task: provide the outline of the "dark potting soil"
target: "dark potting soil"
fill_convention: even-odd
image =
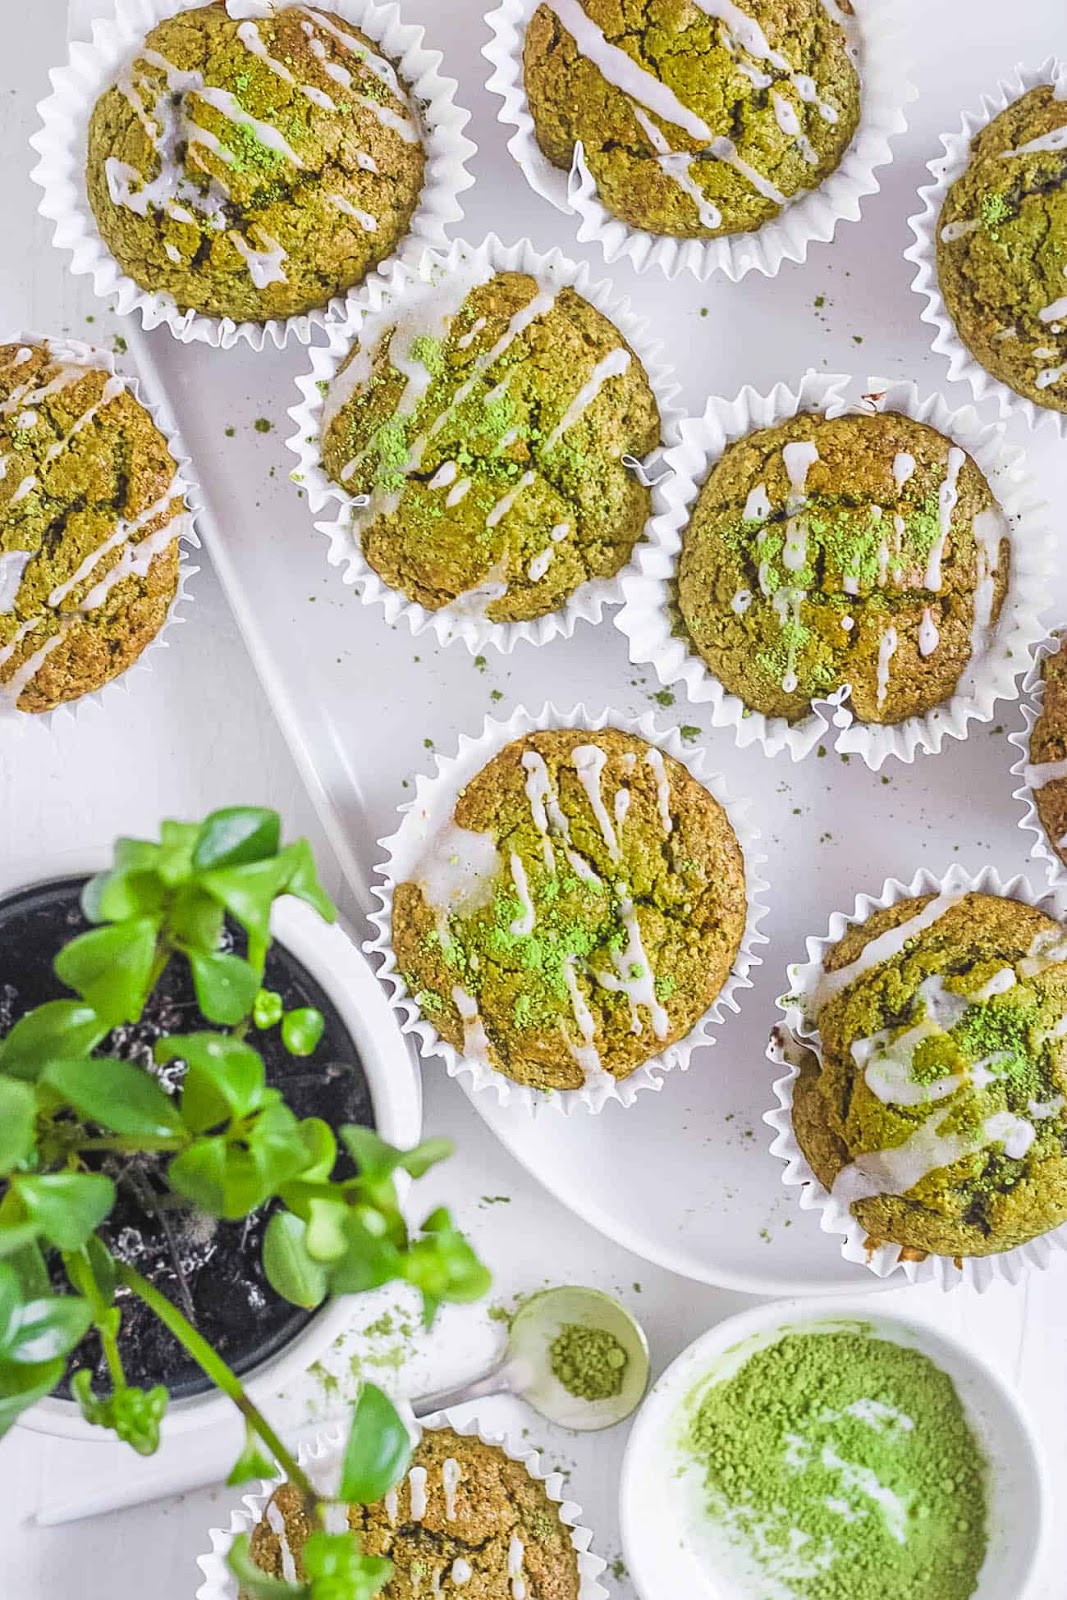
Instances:
[[[133,1265],[177,1305],[236,1372],[243,1373],[284,1347],[313,1316],[278,1297],[266,1280],[261,1265],[261,1246],[268,1210],[240,1222],[221,1222],[185,1205],[163,1204],[165,1157],[146,1155],[134,1159],[105,1157],[100,1166],[116,1180],[118,1203],[100,1233],[116,1256]],[[311,1057],[295,1059],[285,1051],[277,1028],[251,1033],[249,1040],[262,1054],[268,1083],[280,1089],[298,1117],[320,1117],[335,1128],[349,1122],[374,1127],[372,1097],[353,1042],[323,989],[297,959],[276,943],[267,958],[264,986],[281,994],[285,1008],[315,1006],[327,1020],[322,1040]],[[51,969],[58,948],[89,927],[78,902],[84,879],[67,878],[20,891],[0,900],[0,1038],[33,1006],[70,995]],[[181,1063],[155,1068],[151,1047],[161,1037],[209,1028],[198,1009],[187,962],[173,959],[139,1023],[114,1030],[100,1049],[151,1070],[166,1088],[181,1080]],[[128,1381],[147,1387],[164,1381],[175,1398],[202,1393],[211,1385],[142,1302],[123,1294],[120,1345]],[[73,1354],[69,1368],[91,1366],[97,1391],[106,1392],[109,1382],[96,1335],[90,1334]],[[243,934],[236,927],[227,931],[230,947],[243,952]],[[56,1287],[67,1286],[57,1261]],[[67,1379],[56,1393],[70,1396]]]

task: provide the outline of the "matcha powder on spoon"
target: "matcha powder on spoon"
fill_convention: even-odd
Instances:
[[[986,1464],[950,1378],[922,1353],[875,1337],[859,1325],[848,1331],[791,1333],[752,1355],[729,1379],[702,1390],[686,1426],[685,1447],[703,1480],[703,1500],[728,1560],[737,1560],[743,1591],[758,1600],[966,1600],[977,1587],[987,1542]]]
[[[612,1399],[620,1394],[628,1361],[627,1352],[615,1335],[606,1329],[574,1323],[563,1326],[549,1348],[551,1370],[561,1385],[574,1397],[591,1402]]]

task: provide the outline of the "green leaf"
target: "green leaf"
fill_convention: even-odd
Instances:
[[[244,1448],[226,1480],[227,1486],[237,1486],[256,1479],[269,1479],[274,1477],[277,1469],[272,1459],[264,1454],[257,1437],[251,1428],[246,1425]]]
[[[28,1365],[37,1365],[65,1357],[75,1348],[88,1331],[92,1323],[92,1311],[87,1301],[75,1295],[59,1295],[33,1300],[22,1305],[9,1323],[7,1331],[0,1339],[0,1361]]]
[[[376,1182],[389,1177],[402,1162],[403,1152],[385,1141],[372,1129],[356,1125],[347,1124],[339,1129],[340,1138],[356,1165],[361,1175],[369,1181]]]
[[[284,1016],[281,1026],[282,1040],[289,1053],[296,1057],[308,1057],[313,1053],[321,1039],[325,1028],[325,1020],[321,1012],[313,1008],[305,1007],[292,1010]]]
[[[147,1391],[125,1384],[100,1397],[92,1392],[90,1371],[81,1367],[71,1377],[71,1389],[84,1417],[90,1424],[114,1430],[120,1440],[128,1444],[141,1455],[152,1455],[159,1447],[161,1424],[165,1414],[169,1397],[166,1389],[160,1384]]]
[[[346,1252],[348,1243],[345,1227],[349,1210],[341,1199],[335,1201],[324,1198],[314,1198],[308,1204],[307,1230],[305,1242],[309,1253],[316,1261],[328,1264],[339,1260]]]
[[[115,842],[113,849],[113,869],[120,872],[137,871],[156,871],[161,853],[161,846],[154,842],[124,837],[119,837]]]
[[[368,1227],[364,1219],[351,1211],[346,1214],[344,1222],[344,1255],[329,1264],[331,1293],[360,1293],[383,1285],[403,1275],[405,1258],[391,1241]]]
[[[159,921],[165,904],[167,890],[155,868],[149,869],[114,870],[96,875],[86,884],[81,895],[82,910],[88,920],[96,924],[121,922],[144,916]]]
[[[243,1600],[310,1600],[310,1587],[306,1584],[291,1585],[283,1580],[266,1574],[252,1559],[249,1535],[240,1533],[233,1541],[227,1555],[227,1565],[238,1581]]]
[[[104,1056],[85,1060],[55,1061],[44,1070],[41,1081],[51,1087],[83,1118],[119,1134],[135,1137],[164,1138],[182,1134],[184,1126],[178,1105],[144,1069],[132,1063]]]
[[[0,1439],[4,1436],[21,1414],[36,1402],[52,1392],[64,1375],[65,1362],[62,1358],[36,1365],[0,1361]]]
[[[202,1013],[208,1020],[228,1025],[235,1025],[248,1017],[259,986],[259,976],[248,963],[236,955],[220,952],[206,954],[191,950],[187,953],[192,971],[198,1004]]]
[[[208,1212],[228,1220],[239,1220],[277,1193],[279,1187],[302,1170],[308,1157],[296,1117],[280,1102],[263,1110],[245,1135],[245,1145],[231,1143],[219,1136],[201,1139],[173,1159],[168,1170],[170,1183],[176,1190]]]
[[[6,1263],[16,1274],[24,1300],[45,1297],[51,1290],[51,1282],[43,1253],[34,1241],[18,1250],[6,1252]]]
[[[34,1080],[47,1062],[57,1057],[87,1056],[106,1034],[109,1028],[90,1006],[76,1000],[55,1000],[43,1004],[20,1018],[0,1044],[0,1071],[23,1080]]]
[[[50,1243],[63,1251],[79,1250],[115,1205],[115,1189],[112,1180],[102,1173],[56,1173],[35,1175],[20,1175],[11,1181],[29,1218]]]
[[[282,1020],[284,1009],[281,995],[275,991],[260,988],[253,1003],[252,1019],[256,1028],[262,1030],[274,1026]]]
[[[264,860],[203,873],[200,879],[203,888],[218,900],[233,917],[248,931],[250,938],[263,943],[269,940],[271,907],[282,889],[285,875],[283,867],[276,858],[271,857]]]
[[[451,1157],[454,1152],[454,1142],[444,1138],[430,1138],[423,1141],[417,1146],[403,1154],[399,1165],[414,1178],[419,1179],[434,1166]]]
[[[183,1085],[181,1110],[185,1125],[197,1133],[247,1116],[259,1110],[275,1092],[266,1089],[264,1063],[253,1047],[229,1035],[205,1031],[194,1035],[172,1035],[155,1046],[155,1058],[162,1063],[177,1059],[186,1060],[187,1070]]]
[[[318,879],[312,850],[307,840],[302,839],[292,843],[279,852],[279,860],[286,868],[284,886],[287,891],[312,906],[326,922],[333,923],[337,916],[335,907],[323,889]]]
[[[167,924],[174,941],[188,952],[194,948],[209,954],[218,950],[225,917],[224,908],[195,882],[179,886],[174,892],[167,916]]]
[[[86,1251],[89,1267],[101,1296],[109,1305],[114,1299],[117,1282],[116,1265],[111,1253],[100,1237],[94,1234],[87,1242]]]
[[[200,832],[200,824],[165,820],[161,826],[161,847],[158,862],[158,872],[168,887],[174,889],[189,879],[192,871],[192,857]]]
[[[377,1386],[367,1383],[361,1389],[354,1411],[343,1458],[338,1498],[346,1503],[375,1504],[402,1478],[411,1460],[412,1444],[407,1428],[392,1402]]]
[[[388,1581],[393,1571],[392,1562],[385,1558],[364,1555],[352,1533],[332,1534],[318,1528],[307,1539],[303,1553],[305,1569],[311,1579],[311,1600],[366,1600],[373,1600]]]
[[[325,1268],[308,1253],[306,1242],[307,1225],[291,1212],[279,1209],[269,1219],[263,1243],[263,1267],[268,1280],[276,1292],[291,1303],[309,1310],[321,1304],[328,1292],[328,1275]]]
[[[197,872],[255,862],[277,855],[280,843],[280,819],[277,812],[261,807],[229,807],[210,814],[201,825],[193,853],[193,865]]]
[[[31,1155],[34,1148],[34,1133],[36,1110],[36,1098],[30,1086],[13,1078],[0,1077],[0,1175],[6,1175]]]
[[[305,1118],[300,1121],[300,1132],[308,1157],[308,1162],[300,1176],[308,1182],[328,1180],[336,1163],[337,1149],[335,1136],[329,1125],[319,1118]]]
[[[156,922],[148,918],[138,918],[125,923],[95,929],[76,938],[59,951],[53,963],[57,976],[84,999],[109,1026],[138,1019],[146,1001],[156,948]]]

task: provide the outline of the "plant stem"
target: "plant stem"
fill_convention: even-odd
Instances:
[[[179,1151],[189,1142],[186,1136],[116,1136],[93,1137],[80,1140],[73,1148],[76,1153],[88,1151],[99,1151],[129,1153]]]
[[[144,1302],[178,1341],[216,1387],[232,1401],[293,1483],[309,1501],[314,1502],[320,1498],[310,1479],[247,1394],[238,1378],[219,1355],[178,1309],[145,1278],[127,1263],[116,1262],[118,1280]]]

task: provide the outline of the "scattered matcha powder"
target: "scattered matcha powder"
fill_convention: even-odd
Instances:
[[[729,1543],[767,1586],[783,1584],[799,1600],[967,1600],[975,1591],[987,1544],[986,1465],[950,1378],[922,1353],[876,1338],[859,1324],[854,1330],[787,1335],[749,1357],[733,1376],[705,1390],[686,1429],[686,1445],[703,1471],[708,1509]]]
[[[260,417],[255,420],[253,425],[255,430],[261,434],[265,434],[272,431],[273,425],[269,419],[265,417]]]
[[[624,1347],[610,1331],[581,1324],[565,1324],[549,1348],[551,1370],[564,1389],[574,1397],[592,1402],[613,1398],[621,1392],[628,1360]]]

